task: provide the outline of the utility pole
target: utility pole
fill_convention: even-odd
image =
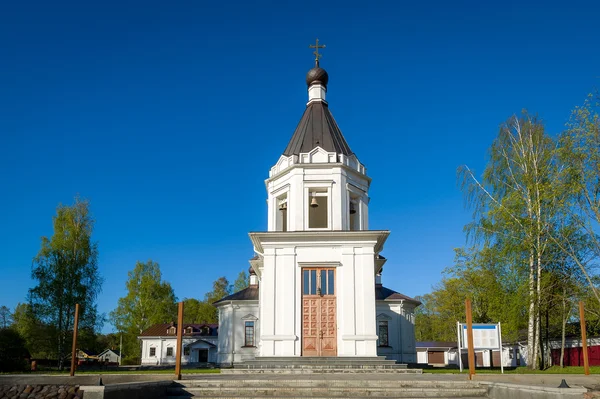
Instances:
[[[176,359],[176,367],[175,372],[177,381],[182,379],[181,370],[181,360],[183,348],[182,341],[183,330],[184,328],[183,323],[184,301],[179,302],[178,311],[177,336]]]
[[[475,373],[475,361],[474,344],[472,324],[472,317],[471,300],[466,298],[465,303],[466,310],[467,330],[468,356],[469,374],[470,381]]]
[[[586,324],[585,320],[584,303],[581,301],[579,301],[580,320],[582,340],[583,359],[584,363],[584,371],[585,375],[590,375],[588,352],[587,347]]]

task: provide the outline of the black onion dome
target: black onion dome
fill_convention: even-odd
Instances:
[[[322,68],[316,66],[308,71],[306,78],[306,82],[308,86],[318,82],[327,87],[329,77],[327,72]]]

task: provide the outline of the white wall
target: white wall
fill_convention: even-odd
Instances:
[[[368,192],[370,180],[366,175],[365,167],[360,164],[354,155],[348,157],[327,152],[319,147],[310,152],[288,157],[282,156],[270,172],[270,176],[267,180],[268,204],[268,231],[276,231],[279,206],[277,198],[287,195],[287,220],[288,231],[302,231],[308,229],[308,213],[310,206],[309,189],[327,189],[329,193],[329,223],[328,230],[349,230],[350,226],[349,214],[350,194],[358,200],[356,209],[360,216],[360,230],[368,230],[368,207],[369,201]]]
[[[102,362],[104,362],[106,361],[110,363],[119,363],[120,358],[118,355],[111,351],[109,351],[99,356],[99,360]]]
[[[142,354],[141,365],[161,365],[176,364],[177,345],[177,338],[169,336],[171,337],[142,337]],[[209,362],[217,362],[217,348],[218,338],[214,336],[201,336],[199,337],[183,337],[182,344],[184,346],[194,343],[199,339],[212,343],[215,347],[211,347],[209,350]],[[182,355],[182,364],[186,364],[191,362],[191,352],[189,356]],[[168,357],[167,354],[167,348],[173,347],[173,355]],[[150,348],[155,348],[155,356],[150,356]]]
[[[226,366],[254,358],[258,352],[260,328],[259,310],[257,301],[233,301],[219,305],[219,320],[218,363],[223,366]],[[254,321],[255,347],[244,347],[245,339],[245,321]]]
[[[401,301],[377,301],[377,321],[382,320],[388,320],[388,326],[389,347],[377,347],[377,355],[384,356],[388,359],[392,359],[402,363],[417,363],[417,356],[414,329],[414,307]]]
[[[260,356],[301,356],[302,351],[301,342],[302,337],[301,274],[302,266],[336,267],[337,333],[337,356],[377,356],[375,312],[375,279],[374,248],[377,243],[377,233],[365,233],[364,237],[354,237],[338,242],[332,237],[315,236],[304,242],[283,243],[266,241],[262,242],[264,253],[260,290],[261,339]]]

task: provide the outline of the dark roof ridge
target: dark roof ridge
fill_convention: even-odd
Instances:
[[[227,296],[213,303],[213,306],[223,302],[235,300],[258,300],[258,285],[251,285],[246,288],[237,292]]]
[[[411,302],[416,304],[417,306],[422,303],[418,300],[397,292],[391,289],[378,284],[376,284],[375,291],[376,300],[403,300]]]
[[[308,104],[286,148],[283,153],[284,156],[296,155],[309,152],[318,146],[329,152],[334,152],[348,156],[353,154],[326,102],[322,101],[311,101]]]

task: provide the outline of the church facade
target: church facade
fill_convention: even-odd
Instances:
[[[329,109],[326,99],[328,74],[319,64],[317,55],[316,65],[307,73],[308,101],[304,113],[283,153],[270,170],[266,183],[268,199],[268,231],[249,233],[256,255],[250,261],[250,286],[215,303],[219,311],[218,362],[224,366],[256,358],[300,356],[357,357],[385,356],[402,363],[417,363],[414,330],[414,309],[420,302],[381,285],[381,274],[386,260],[381,254],[390,231],[384,230],[369,230],[369,190],[371,178],[367,176],[366,169],[349,146]]]

